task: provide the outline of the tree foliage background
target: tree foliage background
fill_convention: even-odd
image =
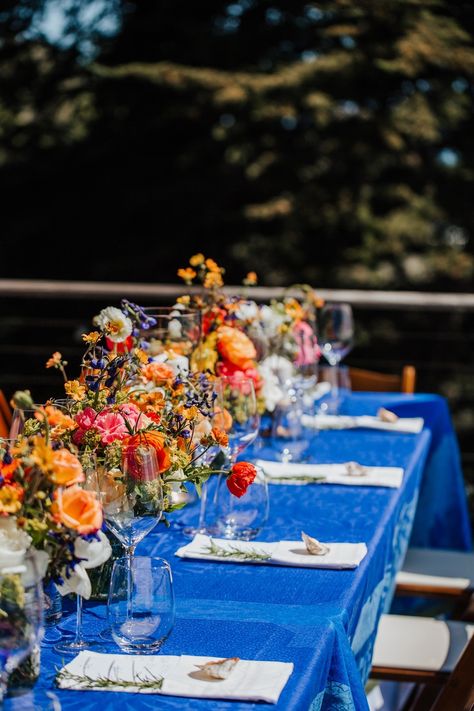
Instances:
[[[306,281],[315,285],[470,290],[474,269],[474,146],[473,142],[474,2],[442,0],[232,0],[3,0],[0,9],[0,186],[2,198],[2,277],[46,277],[163,282],[174,280],[177,267],[193,252],[204,250],[228,266],[228,281],[239,280],[244,272],[254,268],[267,285]]]

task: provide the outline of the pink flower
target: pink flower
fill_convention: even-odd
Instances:
[[[118,411],[122,418],[135,433],[138,429],[142,429],[151,424],[151,421],[136,405],[127,403],[119,406]]]
[[[300,321],[293,327],[293,335],[299,348],[298,354],[295,360],[295,365],[298,366],[311,365],[318,362],[321,353],[317,341],[316,336],[311,326],[306,321]]]
[[[242,369],[227,361],[223,361],[217,365],[217,372],[219,376],[226,376],[231,378],[231,386],[241,391],[245,395],[249,393],[244,392],[246,388],[244,381],[245,379],[249,379],[253,381],[255,390],[257,393],[263,385],[262,379],[258,371],[255,367],[249,367]]]
[[[78,425],[78,429],[73,436],[73,440],[76,444],[80,444],[82,442],[85,432],[95,426],[95,422],[97,417],[97,413],[94,409],[90,407],[86,407],[84,410],[75,415],[74,419]]]
[[[101,436],[101,440],[103,444],[109,444],[117,440],[125,439],[130,433],[122,416],[119,412],[104,411],[98,415],[94,423],[94,427]]]

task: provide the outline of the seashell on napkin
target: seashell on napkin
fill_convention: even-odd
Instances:
[[[381,421],[390,423],[394,423],[398,421],[399,417],[393,412],[387,409],[382,407],[377,412],[377,416]]]
[[[367,467],[364,466],[355,461],[351,461],[344,464],[348,476],[359,477],[367,475],[368,471]]]
[[[227,658],[211,662],[201,665],[195,665],[205,674],[214,679],[227,679],[233,670],[239,660],[238,656],[231,658]]]
[[[322,556],[327,554],[330,550],[328,546],[322,543],[315,538],[308,535],[303,531],[301,534],[302,539],[305,544],[307,551],[312,555],[317,555]]]

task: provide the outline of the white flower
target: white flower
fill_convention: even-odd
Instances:
[[[89,599],[92,591],[89,577],[87,573],[87,569],[94,568],[104,563],[111,555],[111,547],[108,539],[102,531],[98,531],[98,540],[92,539],[88,541],[82,538],[77,538],[74,544],[74,555],[82,561],[76,564],[68,576],[65,571],[62,572],[63,582],[60,586],[58,583],[58,589],[62,596],[72,592],[82,596],[86,599]]]
[[[31,543],[31,539],[29,535],[17,527],[16,518],[12,516],[4,518],[0,518],[0,572],[1,572],[24,565],[25,555]]]
[[[239,304],[238,308],[235,312],[237,318],[243,321],[249,321],[249,322],[257,320],[259,317],[259,308],[254,301],[244,301]]]
[[[280,326],[286,321],[286,315],[278,312],[268,305],[262,305],[260,308],[260,318],[264,332],[270,339],[278,335]]]
[[[199,422],[195,425],[191,441],[193,445],[199,444],[203,438],[209,435],[212,430],[212,426],[210,421],[206,418],[202,417]]]
[[[264,401],[266,410],[269,412],[273,412],[276,406],[283,397],[283,391],[279,385],[279,381],[277,376],[270,367],[266,367],[261,364],[259,368],[259,372],[262,377],[263,383],[260,394]]]
[[[182,337],[182,323],[176,318],[174,318],[168,322],[168,334],[170,338],[178,339]]]
[[[181,376],[186,377],[189,372],[189,359],[185,356],[176,354],[172,352],[164,352],[152,358],[153,362],[161,363],[165,363],[172,369],[175,376]]]
[[[95,317],[94,322],[107,336],[110,340],[116,343],[125,341],[131,334],[133,329],[133,325],[130,319],[119,309],[115,307],[107,307],[101,311],[99,315]]]
[[[270,371],[276,375],[280,384],[283,385],[294,376],[295,372],[294,366],[290,360],[282,356],[274,354],[269,356],[262,361],[261,366],[265,371],[265,372]]]
[[[109,540],[103,532],[99,530],[97,534],[99,540],[93,539],[88,541],[80,537],[76,539],[74,546],[74,553],[76,557],[81,559],[81,565],[86,569],[91,569],[102,565],[110,556],[112,551]]]

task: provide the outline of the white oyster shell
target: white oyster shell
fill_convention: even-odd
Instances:
[[[329,551],[329,547],[316,539],[303,532],[301,534],[303,542],[304,542],[307,550],[311,555],[326,555]]]
[[[203,673],[212,678],[217,679],[227,679],[233,670],[239,660],[238,656],[219,660],[201,665],[196,665]]]
[[[394,423],[399,419],[397,415],[391,411],[385,408],[380,408],[377,413],[378,418],[383,422]]]

